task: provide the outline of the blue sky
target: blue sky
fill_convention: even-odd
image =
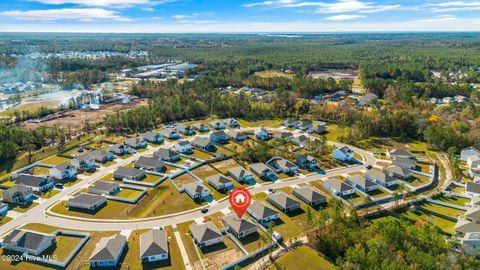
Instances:
[[[480,1],[432,0],[421,1],[405,0],[388,0],[384,1],[372,0],[248,0],[244,1],[234,0],[0,0],[0,31],[65,32],[160,32],[164,33],[181,32],[359,32],[382,31],[480,31]]]

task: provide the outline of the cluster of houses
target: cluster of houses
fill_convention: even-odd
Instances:
[[[321,134],[326,132],[326,123],[324,122],[320,122],[308,120],[299,120],[299,121],[292,119],[290,119],[283,122],[282,121],[282,126],[289,128],[295,128],[301,131],[305,131],[309,133],[309,134],[318,133],[316,134]]]
[[[54,181],[46,177],[42,176],[36,176],[25,174],[21,174],[16,176],[15,183],[12,187],[2,191],[3,201],[0,205],[0,213],[5,216],[7,208],[5,209],[6,203],[13,205],[27,206],[32,203],[37,194],[41,194],[50,191],[54,186]]]
[[[185,76],[187,71],[193,69],[199,65],[195,65],[197,64],[183,63],[172,62],[170,63],[158,64],[154,65],[150,65],[138,67],[137,69],[141,73],[135,73],[134,70],[130,69],[121,70],[120,73],[123,77],[130,76],[137,78],[170,78],[172,77],[181,78]]]
[[[468,101],[469,100],[468,97],[460,95],[457,95],[452,97],[436,98],[434,97],[429,99],[428,102],[434,104],[443,104],[460,103],[464,103]]]
[[[242,93],[248,93],[258,97],[264,96],[266,93],[267,92],[263,89],[256,87],[244,86],[240,88],[237,88],[232,86],[228,86],[226,87],[220,87],[217,89],[221,92],[228,92],[233,93],[237,92]]]
[[[327,94],[319,95],[314,97],[314,101],[320,102],[328,100],[334,102],[338,101],[343,100],[348,97],[352,99],[354,101],[355,105],[362,107],[368,106],[372,104],[378,99],[378,95],[377,95],[373,93],[368,93],[362,96],[356,92],[350,93],[346,91],[341,90],[331,94]]]
[[[8,94],[23,93],[21,92],[31,91],[36,89],[36,83],[31,81],[26,82],[5,83],[0,85],[0,93]]]

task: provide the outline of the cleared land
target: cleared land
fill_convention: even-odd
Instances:
[[[311,248],[305,246],[301,246],[288,253],[280,258],[273,264],[268,267],[267,270],[294,270],[298,269],[307,270],[332,270],[337,268],[333,264],[328,261]]]

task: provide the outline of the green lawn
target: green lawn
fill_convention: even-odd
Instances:
[[[421,221],[430,223],[436,226],[446,233],[453,234],[454,232],[453,227],[454,229],[455,223],[455,222],[445,219],[435,215],[429,214],[418,209],[415,213],[407,210],[407,211],[402,212],[401,215],[415,222],[419,220]]]
[[[147,173],[145,177],[146,178],[141,179],[142,182],[153,183],[157,182],[161,177],[162,176],[152,175],[154,174],[149,174]]]
[[[464,207],[466,203],[469,203],[470,201],[470,199],[459,197],[453,196],[448,198],[444,197],[438,199],[436,200],[440,201]]]
[[[456,218],[460,215],[462,215],[466,212],[465,211],[439,205],[431,203],[424,203],[426,204],[422,204],[421,207],[438,213],[455,218]]]
[[[367,194],[374,198],[380,198],[388,195],[390,194],[386,192],[379,188],[376,189],[370,192],[367,192]]]
[[[132,199],[132,200],[138,197],[142,192],[143,191],[132,189],[131,189],[123,187],[119,193],[114,196],[127,199]]]
[[[31,203],[28,207],[26,207],[16,206],[12,208],[12,210],[22,213],[24,213],[28,211],[38,205],[38,203],[36,202]]]
[[[60,193],[60,191],[55,189],[52,189],[46,192],[47,193],[42,193],[39,197],[47,199],[52,197],[59,193]]]
[[[207,153],[197,150],[193,150],[193,154],[190,156],[192,156],[199,159],[204,160],[208,160],[212,158],[213,158],[213,156]]]
[[[275,263],[269,266],[266,270],[295,270],[299,269],[306,270],[332,270],[337,268],[333,264],[328,261],[314,250],[308,247],[304,246],[299,247],[294,249],[278,259]]]
[[[428,177],[421,175],[417,174],[413,174],[409,179],[406,179],[406,182],[410,185],[415,187],[418,186],[423,185],[428,183],[433,180]]]
[[[134,205],[127,203],[112,200],[108,200],[106,205],[100,209],[95,212],[73,209],[69,210],[67,207],[67,201],[62,201],[57,204],[51,209],[53,213],[72,216],[77,217],[91,218],[100,219],[126,219],[131,218],[130,214],[134,206]]]
[[[41,160],[40,163],[47,164],[55,166],[62,164],[66,162],[70,162],[71,160],[72,159],[62,157],[55,155],[48,158]]]

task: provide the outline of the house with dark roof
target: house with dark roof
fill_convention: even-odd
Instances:
[[[299,209],[300,207],[300,203],[291,197],[287,195],[283,192],[276,192],[272,194],[271,194],[267,197],[267,201],[269,202],[280,210],[285,213],[291,212]]]
[[[192,146],[188,140],[180,140],[182,141],[177,141],[174,145],[176,151],[183,154],[187,154],[192,153]]]
[[[480,183],[477,183],[467,182],[465,186],[465,194],[471,197],[479,197],[480,195]]]
[[[302,135],[295,136],[291,139],[291,143],[297,146],[301,147],[308,148],[309,142],[310,144],[310,140],[306,135],[300,134]]]
[[[225,128],[225,126],[223,122],[216,120],[215,121],[211,121],[209,124],[209,126],[216,130],[221,130]]]
[[[326,123],[322,123],[315,124],[310,128],[306,131],[310,134],[314,134],[314,133],[318,134],[322,134],[326,132]]]
[[[143,141],[144,140],[148,142],[156,144],[160,144],[164,142],[164,138],[163,137],[160,133],[151,131],[149,131],[147,132],[142,134]]]
[[[157,261],[166,260],[169,258],[169,245],[165,231],[156,229],[152,229],[140,235],[139,259],[143,262],[153,262]]]
[[[241,218],[234,214],[230,214],[232,215],[227,215],[221,218],[222,224],[232,233],[238,238],[242,238],[252,234],[257,233],[257,226],[255,223],[248,219],[244,216]]]
[[[290,175],[292,175],[298,173],[298,167],[293,163],[286,159],[282,157],[276,157],[272,158],[265,163],[270,166],[277,173],[284,173]]]
[[[240,124],[236,119],[232,118],[228,118],[224,120],[224,124],[227,126],[235,128],[240,127]]]
[[[22,185],[16,184],[15,185],[7,189],[2,191],[3,199],[4,202],[14,204],[23,205],[27,205],[33,201],[33,188]]]
[[[227,134],[227,137],[233,140],[238,141],[243,141],[247,139],[247,135],[237,130],[228,130],[226,134]]]
[[[196,136],[192,141],[191,143],[193,147],[207,151],[212,152],[216,151],[216,147],[214,142],[213,142],[209,139],[204,137]]]
[[[175,129],[180,133],[187,136],[190,136],[195,134],[195,132],[192,126],[184,124],[185,123],[180,123],[176,125]]]
[[[266,179],[267,180],[271,179],[275,177],[274,171],[268,167],[268,166],[263,163],[255,163],[249,165],[250,170],[253,174],[262,179]]]
[[[77,167],[73,165],[69,162],[66,162],[49,169],[49,176],[57,180],[67,180],[76,179],[77,175]]]
[[[467,233],[478,232],[480,232],[480,208],[472,208],[467,210],[464,215],[463,218],[459,218],[457,222],[454,227],[454,231],[458,234],[463,235]]]
[[[96,167],[95,158],[88,153],[84,153],[86,154],[82,154],[72,159],[71,164],[77,168],[79,170],[84,171],[88,171],[96,169]]]
[[[213,222],[210,221],[202,224],[193,224],[189,226],[189,231],[193,238],[195,243],[201,248],[211,246],[223,242],[223,236],[221,232],[216,227]]]
[[[235,179],[238,183],[250,182],[254,180],[253,178],[253,174],[241,166],[239,166],[232,168],[228,169],[227,174],[228,175]]]
[[[360,190],[364,192],[369,192],[377,189],[378,188],[377,184],[372,181],[371,181],[360,175],[349,175],[346,180],[346,182]]]
[[[223,175],[221,174],[217,174],[207,177],[207,180],[208,184],[215,188],[215,189],[220,191],[225,190],[233,189],[233,185],[232,181]]]
[[[177,153],[169,149],[164,148],[160,148],[155,152],[153,153],[154,157],[155,157],[163,161],[174,163],[180,160],[180,155]]]
[[[164,172],[166,169],[165,163],[154,157],[149,157],[141,156],[133,163],[135,168],[138,169],[153,171],[158,172]]]
[[[54,186],[54,182],[48,178],[29,175],[21,174],[23,175],[19,175],[16,179],[14,183],[26,186],[32,188],[33,191],[36,192],[40,193],[45,192],[53,188]]]
[[[195,181],[184,185],[183,187],[186,194],[190,197],[195,201],[201,201],[210,196],[211,194],[210,190],[202,184]]]
[[[282,131],[280,132],[273,132],[273,138],[278,141],[286,140],[287,141],[291,140],[292,136],[293,138],[293,133],[288,131]]]
[[[280,219],[280,216],[278,212],[265,204],[257,201],[252,201],[251,205],[248,207],[247,212],[256,220],[262,224],[265,225],[272,221],[279,219]]]
[[[120,192],[120,188],[119,184],[113,182],[103,181],[97,181],[92,184],[94,185],[89,186],[88,191],[89,193],[99,195],[114,195]]]
[[[398,184],[399,180],[394,178],[379,170],[375,169],[371,169],[365,174],[365,178],[378,184],[385,187],[390,187]]]
[[[101,238],[97,244],[89,260],[90,267],[116,267],[120,260],[127,247],[127,239],[124,235],[118,234],[117,235]]]
[[[386,156],[391,159],[394,157],[401,157],[410,159],[414,159],[415,158],[413,154],[410,152],[406,150],[400,149],[388,149],[386,152]]]
[[[298,123],[298,121],[293,119],[289,119],[284,121],[280,124],[283,126],[291,128],[296,127]]]
[[[96,211],[107,203],[106,197],[100,195],[85,193],[81,193],[76,196],[72,198],[68,199],[68,208],[71,209],[79,209],[91,211]]]
[[[228,142],[228,138],[225,132],[223,131],[218,131],[210,133],[210,140],[216,143],[224,144]]]
[[[254,132],[256,138],[263,140],[267,140],[271,138],[270,134],[269,134],[267,129],[263,127],[257,127]]]
[[[180,133],[176,130],[172,128],[166,128],[159,131],[160,135],[161,135],[165,138],[167,138],[173,140],[180,139],[181,137]]]
[[[196,123],[191,126],[196,130],[200,132],[209,132],[210,130],[210,128],[206,125],[202,123]]]
[[[306,187],[302,187],[294,188],[292,194],[305,203],[313,207],[326,203],[326,196],[324,196],[321,192],[316,189],[312,187],[304,186]]]
[[[134,181],[138,181],[145,177],[146,174],[144,170],[133,168],[120,167],[115,170],[114,175],[114,179],[119,180],[125,180],[123,179]]]
[[[336,178],[331,178],[327,180],[324,183],[325,188],[326,188],[336,195],[347,196],[355,193],[355,189],[351,186],[340,180]]]
[[[313,169],[317,168],[318,160],[312,156],[310,155],[297,155],[296,160],[296,164],[301,168],[309,170],[313,170]]]
[[[391,160],[393,165],[399,166],[406,169],[413,170],[416,168],[416,163],[417,163],[416,159],[413,159],[400,156],[393,156]]]
[[[19,229],[15,229],[7,235],[4,239],[2,243],[5,250],[17,252],[22,254],[26,253],[30,255],[37,256],[41,254],[46,250],[56,244],[56,239],[55,235],[46,234],[25,230]]]
[[[393,177],[405,180],[406,179],[412,176],[412,171],[409,169],[396,165],[392,165],[383,169],[384,173],[385,173],[391,177]]]
[[[298,122],[297,123],[296,128],[303,131],[307,131],[309,129],[313,127],[312,121],[308,120],[303,120]]]
[[[113,152],[109,151],[105,151],[98,149],[97,149],[90,152],[89,151],[90,156],[92,156],[96,162],[101,163],[105,163],[109,161],[111,161],[115,159],[115,156]]]
[[[346,146],[342,146],[344,147],[335,148],[337,149],[333,150],[332,155],[335,159],[342,161],[350,161],[354,160],[354,151],[348,147]]]
[[[124,141],[124,145],[125,145],[134,149],[139,149],[148,147],[147,146],[147,142],[141,138],[129,138]]]
[[[123,156],[123,155],[132,153],[132,150],[127,147],[128,146],[117,144],[113,144],[109,149],[109,151],[113,153],[118,156]]]

